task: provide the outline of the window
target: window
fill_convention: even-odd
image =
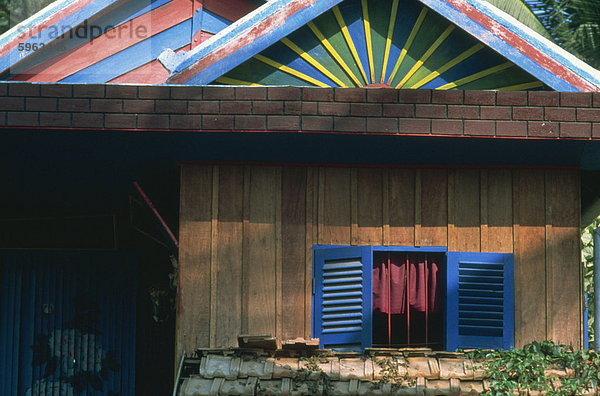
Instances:
[[[425,248],[358,246],[346,247],[314,246],[313,311],[313,336],[321,339],[321,347],[339,350],[359,350],[379,344],[387,338],[392,346],[422,346],[423,331],[431,332],[432,342],[427,334],[427,343],[436,350],[439,346],[430,345],[439,342],[444,350],[453,351],[458,348],[512,348],[514,340],[513,254],[496,253],[446,252],[446,248],[431,247]],[[378,298],[372,292],[380,293],[373,275],[381,264],[382,257],[413,258],[424,255],[436,261],[437,270],[443,272],[436,279],[441,280],[441,319],[434,316],[420,319],[420,324],[404,325],[404,329],[411,331],[412,341],[402,335],[402,317],[398,316],[382,326],[381,309],[372,305]],[[436,339],[435,332],[439,330],[442,334]],[[436,309],[427,309],[434,315]]]

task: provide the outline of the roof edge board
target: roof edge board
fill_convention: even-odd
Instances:
[[[119,1],[120,0],[61,0],[51,4],[26,20],[18,24],[0,36],[0,74],[5,72],[23,60],[36,53],[36,50],[24,50],[17,47],[21,44],[40,44],[45,45],[49,44],[91,17],[98,14]],[[71,28],[65,30],[66,26]]]
[[[518,34],[528,42],[533,44],[536,48],[549,50],[543,52],[551,52],[551,56],[562,64],[569,67],[575,73],[581,76],[593,84],[600,88],[600,70],[596,69],[550,40],[508,14],[489,3],[485,1],[480,2],[471,0],[465,0],[474,8],[488,16],[492,17],[497,22],[508,29],[519,28]]]
[[[342,1],[343,0],[271,0],[244,17],[229,26],[177,60],[169,59],[173,51],[165,51],[159,58],[162,64],[170,66],[171,75],[166,82],[170,84],[194,84],[205,85],[212,81],[281,39]]]
[[[572,55],[565,56],[565,50],[543,37],[515,19],[490,4],[474,0],[418,0],[423,4],[440,14],[500,54],[557,91],[573,92],[578,91],[600,91],[600,83],[591,75],[600,73]],[[505,40],[497,32],[481,24],[464,11],[471,7],[480,17],[509,31],[517,40],[521,39],[538,45],[535,49],[538,55],[545,57],[549,62],[559,63],[557,70],[550,70],[529,57],[517,43],[512,43]],[[567,69],[567,74],[572,73],[572,76],[565,76],[561,68]],[[584,78],[582,74],[591,79]]]

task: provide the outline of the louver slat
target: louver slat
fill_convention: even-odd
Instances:
[[[345,247],[343,248],[327,248],[315,250],[315,276],[314,317],[313,332],[314,336],[320,338],[321,347],[339,350],[360,350],[371,345],[371,254],[370,247]]]
[[[512,254],[448,252],[447,317],[447,350],[452,351],[458,348],[497,348],[509,349],[513,347],[514,341],[514,317],[513,258]]]

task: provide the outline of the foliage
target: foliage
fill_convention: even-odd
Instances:
[[[600,355],[597,351],[589,350],[575,350],[570,346],[556,344],[552,341],[535,342],[526,345],[521,349],[506,351],[475,350],[466,354],[485,369],[485,375],[491,380],[490,387],[482,394],[497,395],[506,395],[528,390],[543,391],[548,395],[564,396],[573,395],[579,395],[597,386],[600,382]],[[566,375],[558,376],[556,372],[551,370],[564,370]]]
[[[584,291],[587,295],[588,301],[588,323],[589,337],[588,337],[590,348],[594,348],[597,349],[595,342],[594,325],[594,308],[595,304],[593,274],[593,259],[594,251],[593,234],[594,230],[600,226],[600,217],[598,217],[590,225],[583,229],[581,239],[581,257],[584,274]]]
[[[551,38],[551,35],[541,21],[524,0],[486,0],[491,4],[508,14],[538,33],[547,38]]]
[[[0,34],[2,34],[13,26],[31,16],[51,3],[56,0],[0,0]]]
[[[565,49],[596,68],[600,68],[600,0],[528,0],[530,7],[538,16],[542,23],[548,30],[555,41]]]

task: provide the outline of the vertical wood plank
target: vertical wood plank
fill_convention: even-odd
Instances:
[[[421,246],[422,242],[422,170],[417,168],[415,175],[415,180],[414,211],[414,246],[417,247]]]
[[[422,169],[421,174],[421,246],[447,246],[448,204],[447,173],[446,169]]]
[[[389,213],[390,207],[389,188],[390,178],[389,173],[389,169],[382,169],[382,220],[383,224],[382,237],[382,242],[383,246],[388,246],[390,243],[390,220]]]
[[[277,180],[278,169],[269,167],[252,167],[251,171],[250,192],[250,205],[248,237],[249,244],[248,251],[248,261],[249,265],[248,272],[249,293],[248,330],[250,334],[276,334],[276,228],[276,197],[281,188],[281,179]]]
[[[350,170],[350,207],[351,209],[350,214],[351,218],[350,221],[351,226],[350,231],[350,242],[353,246],[359,244],[358,217],[358,196],[359,192],[358,181],[358,171],[355,167]]]
[[[274,246],[275,252],[275,269],[276,281],[275,285],[276,291],[275,301],[276,309],[276,324],[275,334],[278,340],[282,340],[283,332],[282,316],[283,314],[283,260],[282,233],[282,182],[283,184],[281,167],[275,167],[275,184],[280,187],[276,189],[275,198],[275,242]]]
[[[313,274],[312,276],[313,262],[312,249],[314,244],[318,243],[318,226],[317,217],[319,198],[319,168],[307,168],[306,187],[306,247],[305,276],[304,325],[304,338],[310,338],[312,331],[312,296]]]
[[[320,168],[321,173],[319,187],[319,232],[318,239],[320,244],[343,245],[351,244],[351,169],[345,168]]]
[[[447,229],[448,241],[448,249],[451,251],[458,251],[455,246],[454,240],[455,236],[454,228],[454,224],[456,220],[455,211],[456,211],[455,204],[455,177],[456,169],[449,169],[447,174],[448,214],[448,225]]]
[[[211,243],[210,276],[211,280],[210,297],[210,347],[214,347],[216,342],[217,316],[218,306],[217,293],[218,289],[217,280],[218,263],[217,262],[218,256],[217,252],[218,246],[218,225],[219,221],[218,217],[219,201],[219,166],[216,165],[212,167],[212,181],[211,214]]]
[[[250,242],[249,238],[250,224],[250,202],[251,180],[251,168],[247,166],[248,167],[244,167],[243,188],[243,221],[242,225],[243,229],[242,246],[242,313],[241,317],[242,333],[247,334],[249,331],[249,325],[248,321],[249,313],[249,304],[250,284],[248,281],[249,272],[251,268],[249,261],[249,246]]]
[[[549,320],[548,337],[558,342],[571,345],[575,348],[581,347],[581,321],[582,311],[581,298],[582,292],[581,285],[580,244],[579,239],[580,231],[580,187],[579,172],[574,170],[549,170],[549,182],[551,186],[549,197],[549,202],[552,212],[552,221],[551,234],[552,244],[550,248],[551,253],[550,260],[547,264],[549,270],[547,287],[553,292],[549,294]]]
[[[209,315],[210,283],[211,210],[212,184],[212,171],[210,167],[183,165],[181,170],[180,218],[179,279],[177,350],[178,357],[184,351],[192,351],[200,345],[209,345],[210,339]]]
[[[519,224],[515,231],[515,283],[516,299],[515,316],[516,320],[515,347],[521,347],[525,344],[534,340],[543,340],[547,338],[546,327],[545,241],[545,205],[544,170],[514,170],[515,177],[513,193],[515,198],[515,224]]]
[[[315,184],[316,190],[317,202],[314,204],[317,208],[316,216],[317,214],[317,231],[316,240],[318,244],[325,244],[322,235],[325,235],[324,228],[324,223],[325,221],[324,216],[325,208],[324,210],[325,200],[325,170],[322,168],[318,168],[315,175],[317,184]]]
[[[546,268],[545,272],[546,308],[546,334],[550,334],[551,322],[550,324],[551,317],[550,312],[552,309],[553,302],[551,296],[554,291],[550,287],[553,269],[552,262],[552,246],[553,242],[552,237],[552,212],[553,204],[554,186],[551,179],[552,175],[552,171],[548,169],[544,171],[545,194],[545,254]]]
[[[232,347],[237,345],[237,336],[242,333],[242,258],[244,182],[244,171],[243,167],[223,166],[219,169],[218,197],[220,198],[218,207],[217,258],[217,292],[216,343],[216,347]]]
[[[480,217],[481,221],[480,236],[480,246],[482,252],[490,252],[489,248],[488,215],[488,169],[480,169]],[[512,195],[510,199],[512,202]],[[512,221],[511,224],[512,227]],[[512,240],[511,243],[512,246]]]
[[[476,252],[480,251],[480,200],[479,171],[475,169],[456,169],[449,172],[448,180],[449,184],[448,190],[449,194],[448,206],[448,248],[452,251],[463,251]]]
[[[252,167],[250,171],[249,211],[247,228],[243,230],[248,243],[244,253],[247,253],[245,281],[248,285],[245,289],[247,296],[247,312],[248,334],[276,334],[276,295],[277,291],[276,266],[276,221],[277,195],[281,188],[281,180],[277,179],[278,169],[273,167]]]
[[[358,245],[383,245],[383,231],[384,227],[383,216],[383,190],[382,169],[364,168],[357,170],[357,203]]]
[[[480,187],[486,191],[482,196],[482,207],[486,205],[486,228],[487,232],[482,231],[482,252],[513,253],[513,190],[512,171],[508,169],[489,169],[485,171],[487,182]],[[484,202],[484,194],[486,198]]]
[[[307,169],[284,167],[282,171],[282,204],[281,223],[282,245],[282,279],[281,288],[284,292],[282,298],[282,318],[281,322],[283,327],[281,332],[283,340],[299,337],[304,337],[305,331],[305,295],[306,283],[310,283],[311,279],[306,277],[307,213]]]
[[[420,201],[415,197],[416,189],[420,192],[420,181],[417,183],[415,179],[415,170],[409,169],[389,169],[389,176],[388,200],[389,210],[389,244],[400,246],[413,246],[415,243],[415,221],[417,217],[416,208],[419,208],[418,224],[420,225]],[[418,205],[414,206],[417,201]]]

